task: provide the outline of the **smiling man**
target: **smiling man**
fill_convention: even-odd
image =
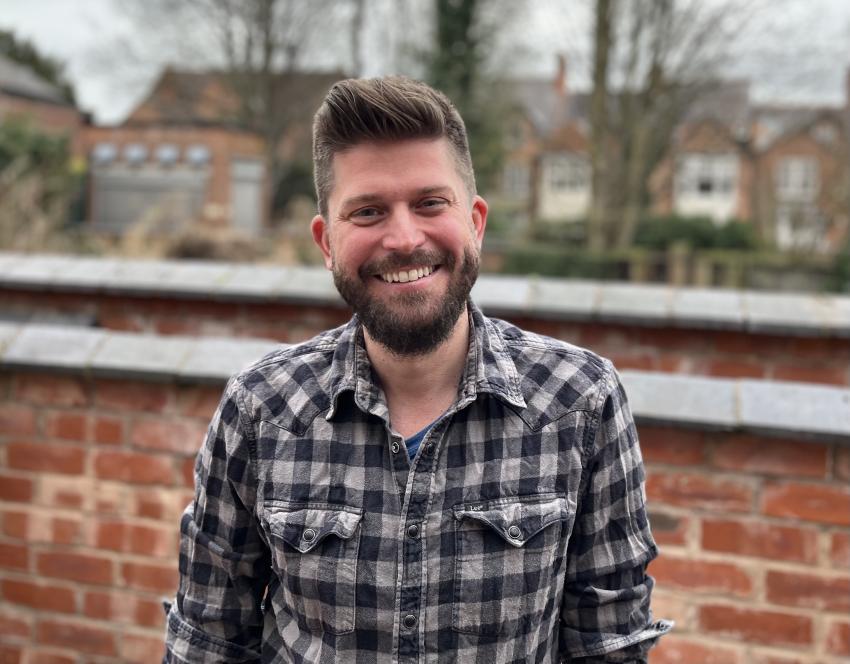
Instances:
[[[649,603],[652,584],[645,567],[657,554],[646,517],[643,467],[634,426],[620,382],[610,362],[586,350],[485,317],[468,298],[477,275],[488,204],[477,194],[463,120],[443,94],[410,79],[390,78],[338,82],[328,94],[314,121],[314,161],[319,210],[311,229],[341,295],[356,313],[347,325],[267,356],[230,380],[196,464],[196,497],[181,521],[180,586],[168,613],[167,662],[304,662],[403,663],[645,662],[648,649],[672,625],[652,619]]]

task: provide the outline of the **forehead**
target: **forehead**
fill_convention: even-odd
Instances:
[[[336,154],[333,159],[333,187],[328,200],[332,207],[347,199],[366,195],[387,196],[434,187],[451,187],[459,196],[462,187],[449,142],[444,138],[431,139],[416,139],[388,142],[368,142],[360,143]]]

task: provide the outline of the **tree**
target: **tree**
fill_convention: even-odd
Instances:
[[[38,50],[30,41],[17,37],[12,31],[0,30],[0,54],[12,61],[27,67],[42,79],[55,85],[65,100],[71,104],[75,104],[75,95],[73,87],[65,72],[65,66],[61,61],[45,55]]]
[[[591,248],[598,249],[629,246],[649,200],[648,181],[654,169],[669,151],[676,126],[681,123],[694,101],[711,90],[729,54],[732,40],[755,15],[758,7],[730,0],[699,2],[695,0],[594,0],[595,22],[591,114],[591,164],[592,198],[589,235]]]

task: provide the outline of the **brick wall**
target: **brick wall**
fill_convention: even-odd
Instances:
[[[98,378],[89,372],[78,374],[7,369],[0,374],[0,660],[4,664],[152,663],[161,656],[164,625],[160,599],[175,592],[179,514],[191,498],[192,462],[220,393],[221,385]],[[840,664],[850,656],[850,450],[845,441],[818,442],[640,424],[654,531],[663,553],[649,570],[657,579],[655,614],[677,620],[678,627],[653,654],[651,664]]]
[[[850,386],[850,339],[816,330],[802,335],[747,329],[721,329],[709,326],[685,326],[677,322],[644,324],[595,320],[559,320],[547,313],[501,314],[522,327],[587,347],[613,360],[618,368],[725,377],[741,377]],[[297,342],[349,320],[349,311],[339,304],[277,300],[265,301],[182,294],[175,296],[121,293],[76,293],[0,288],[0,297],[5,310],[21,320],[67,316],[106,329],[163,334],[205,335],[266,338],[288,343]]]

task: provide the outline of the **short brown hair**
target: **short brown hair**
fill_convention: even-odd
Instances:
[[[328,200],[333,184],[332,161],[336,154],[363,142],[391,141],[422,138],[447,138],[452,149],[458,171],[471,199],[476,193],[475,180],[465,125],[458,111],[444,94],[419,81],[398,76],[368,79],[345,79],[333,85],[315,115],[313,125],[313,146],[314,178],[320,214],[327,217]]]

